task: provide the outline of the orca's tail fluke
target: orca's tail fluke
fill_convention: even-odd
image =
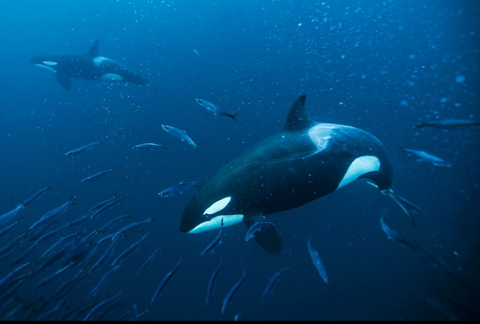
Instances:
[[[254,238],[257,243],[267,252],[272,255],[276,255],[280,253],[282,249],[282,244],[281,239],[273,222],[272,225],[266,227],[261,231],[256,233]],[[244,222],[247,226],[249,228],[255,224],[255,223],[260,221],[265,222],[265,218],[262,216],[254,216],[252,217],[245,217]]]

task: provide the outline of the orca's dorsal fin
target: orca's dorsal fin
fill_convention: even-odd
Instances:
[[[289,113],[285,127],[286,130],[293,130],[306,128],[310,126],[310,125],[314,123],[310,118],[306,112],[305,107],[306,95],[302,95],[296,100],[290,109]]]
[[[87,54],[88,56],[93,57],[97,57],[99,55],[98,50],[99,40],[98,40],[94,42],[94,43],[91,47]]]

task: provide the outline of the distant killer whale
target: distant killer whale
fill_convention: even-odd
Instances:
[[[99,55],[98,50],[99,41],[97,40],[86,54],[82,55],[37,55],[29,61],[37,66],[48,70],[54,73],[61,86],[68,90],[72,88],[71,78],[86,80],[101,80],[113,82],[127,82],[139,85],[146,85],[152,87],[157,95],[158,89],[149,81],[143,77],[133,72],[125,66],[120,63]]]
[[[260,142],[231,160],[206,182],[186,206],[180,225],[181,232],[196,234],[220,228],[222,219],[225,227],[243,222],[249,227],[264,219],[264,215],[276,213],[296,208],[333,192],[360,178],[367,179],[383,193],[393,198],[410,217],[408,206],[404,207],[401,200],[391,190],[393,174],[392,165],[382,143],[372,135],[362,130],[348,126],[316,122],[310,119],[305,110],[306,95],[297,98],[290,110],[285,128],[280,132]],[[267,252],[274,254],[281,252],[282,244],[274,224],[256,234],[255,239]]]

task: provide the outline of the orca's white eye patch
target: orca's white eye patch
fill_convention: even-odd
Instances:
[[[348,169],[343,179],[339,185],[337,189],[339,189],[356,180],[363,175],[371,172],[375,172],[380,170],[381,164],[378,158],[374,156],[365,156],[355,159]]]
[[[57,62],[49,61],[44,61],[42,62],[44,65],[51,66],[55,66],[59,64]]]
[[[227,197],[218,201],[213,204],[207,209],[205,211],[203,215],[211,215],[221,211],[222,210],[227,207],[227,206],[231,201],[231,197]]]

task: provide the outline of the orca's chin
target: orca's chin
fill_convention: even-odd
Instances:
[[[222,219],[223,221],[223,226],[228,227],[233,226],[242,222],[243,222],[244,216],[245,215],[240,214],[236,215],[223,215],[217,216],[211,219],[201,223],[192,229],[185,231],[185,228],[181,228],[180,230],[185,233],[192,234],[197,234],[215,230],[219,230],[222,226]]]

